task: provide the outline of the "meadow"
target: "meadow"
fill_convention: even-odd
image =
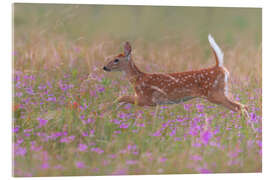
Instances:
[[[124,6],[14,4],[13,25],[13,166],[13,176],[61,176],[94,175],[153,174],[262,172],[262,102],[261,9],[244,8],[216,8]],[[224,63],[230,73],[230,95],[236,100],[248,105],[250,118],[245,118],[223,107],[212,104],[202,99],[195,99],[176,105],[160,106],[158,111],[152,107],[142,107],[127,105],[117,111],[114,106],[111,112],[104,112],[103,108],[115,100],[118,96],[134,92],[128,81],[122,73],[107,73],[102,70],[108,56],[120,54],[123,50],[123,42],[129,40],[133,48],[132,55],[135,62],[140,69],[146,72],[178,72],[207,67],[216,63],[207,40],[207,33],[211,33],[224,52]]]

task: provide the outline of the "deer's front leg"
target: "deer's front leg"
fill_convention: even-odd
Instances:
[[[148,98],[135,95],[133,96],[123,96],[119,97],[116,101],[119,103],[123,102],[125,104],[129,103],[132,104],[140,106],[155,106],[156,104],[154,103]]]
[[[131,104],[135,104],[135,100],[136,102],[135,97],[136,96],[123,96],[119,97],[115,100],[113,104],[114,104],[118,103],[118,107],[117,105],[116,110],[120,109],[120,108],[129,103]]]
[[[135,95],[133,96],[130,95],[126,96],[122,96],[117,98],[109,107],[105,108],[104,112],[108,112],[106,111],[111,110],[114,105],[115,104],[119,104],[116,109],[117,110],[121,107],[127,104],[132,104],[140,106],[155,106],[155,104],[150,101],[146,100],[145,98],[141,98]]]
[[[122,96],[118,98],[117,97],[116,102],[121,103],[123,102],[125,104],[129,104],[127,103],[133,104],[137,104],[138,103],[138,99],[137,96]]]
[[[121,107],[129,103],[132,104],[136,104],[136,102],[138,102],[136,97],[134,96],[121,96],[119,97],[109,105],[102,110],[103,112],[107,112],[113,109],[111,108],[116,104],[118,104],[117,108],[116,106],[116,110],[117,110]]]

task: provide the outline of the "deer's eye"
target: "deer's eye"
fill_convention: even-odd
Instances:
[[[119,59],[115,59],[114,62],[114,63],[118,63],[119,61]]]

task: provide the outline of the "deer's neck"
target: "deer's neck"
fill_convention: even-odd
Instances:
[[[129,81],[133,84],[139,77],[143,75],[143,72],[139,70],[139,68],[135,65],[133,61],[131,60],[129,64],[128,65],[128,66],[125,71],[125,73]]]

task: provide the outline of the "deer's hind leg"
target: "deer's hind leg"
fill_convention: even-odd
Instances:
[[[245,106],[242,104],[238,102],[232,100],[223,93],[217,93],[213,95],[212,96],[207,98],[210,102],[220,105],[221,105],[235,112],[241,112],[242,108],[245,108],[247,110]]]
[[[210,92],[209,91],[209,96],[206,98],[211,102],[220,105],[221,105],[235,112],[240,112],[244,111],[245,114],[249,114],[247,112],[247,106],[244,105],[236,101],[233,101],[230,97],[229,99],[227,91],[227,86],[226,82],[221,83],[223,84],[219,84],[222,86],[218,89],[216,89]]]
[[[247,111],[247,107],[244,105],[236,101],[234,101],[230,98],[228,96],[228,82],[229,74],[227,70],[223,68],[223,72],[224,71],[222,76],[217,77],[217,79],[215,80],[217,83],[208,93],[208,97],[207,99],[211,102],[217,104],[219,104],[235,112],[241,112],[242,110]]]

